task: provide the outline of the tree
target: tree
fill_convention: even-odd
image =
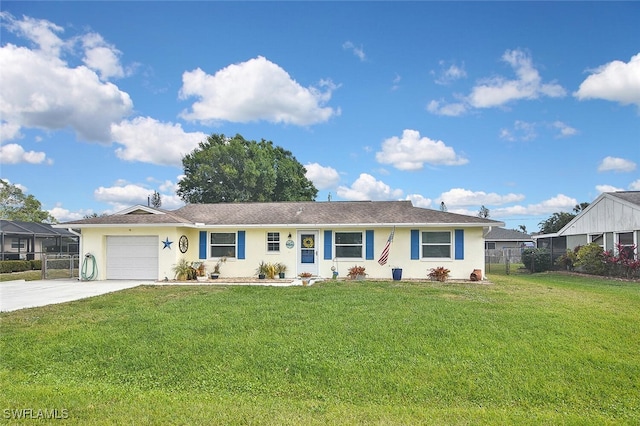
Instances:
[[[477,215],[478,217],[483,218],[489,218],[490,214],[490,213],[489,209],[482,205]]]
[[[177,194],[187,203],[255,202],[272,201],[314,201],[318,191],[310,180],[305,177],[306,170],[295,158],[290,151],[274,145],[271,141],[247,141],[240,134],[230,139],[221,134],[212,134],[193,151],[182,159],[185,177],[178,183]]]
[[[32,195],[25,195],[20,188],[5,181],[0,178],[0,216],[2,219],[22,221],[42,223],[43,222],[54,223],[58,221],[46,211],[42,210],[42,204]]]
[[[540,227],[540,232],[544,234],[550,234],[558,232],[561,229],[577,215],[571,213],[565,212],[556,212],[549,218],[539,223]]]
[[[160,208],[162,204],[161,196],[157,191],[153,191],[155,192],[149,197],[149,204],[155,208]]]
[[[526,225],[519,225],[518,228],[520,231],[526,234],[527,232]]]
[[[575,205],[573,209],[573,212],[577,214],[581,213],[584,210],[589,206],[589,203],[587,202],[582,202],[582,203]]]

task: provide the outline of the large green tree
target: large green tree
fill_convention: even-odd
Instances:
[[[0,180],[0,219],[34,222],[43,223],[54,223],[58,221],[46,211],[42,210],[42,204],[32,195],[25,195],[20,188],[1,179]]]
[[[544,221],[539,223],[540,227],[540,232],[544,234],[550,234],[558,232],[561,229],[577,215],[571,213],[565,212],[556,212],[550,217]]]
[[[177,193],[186,203],[254,202],[273,201],[313,201],[318,192],[311,181],[306,178],[304,166],[297,161],[290,151],[274,145],[271,141],[247,141],[240,134],[230,138],[222,134],[212,134],[193,151],[182,159],[185,177],[179,182]]]

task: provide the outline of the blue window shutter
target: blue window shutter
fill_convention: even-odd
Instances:
[[[462,229],[456,229],[455,232],[455,258],[456,260],[460,260],[464,259],[464,230]]]
[[[207,257],[207,231],[200,231],[199,234],[199,259],[206,259]]]
[[[245,231],[238,231],[237,236],[238,239],[237,244],[237,258],[240,259],[245,259],[245,245],[246,247],[245,238]]]
[[[370,260],[374,259],[374,231],[372,230],[366,230],[365,234],[366,236],[366,243],[365,241],[366,247],[366,260]]]
[[[325,230],[324,233],[324,259],[327,260],[331,260],[332,258],[332,231],[330,230]]]
[[[411,259],[414,260],[418,260],[420,257],[420,251],[419,230],[411,230]]]

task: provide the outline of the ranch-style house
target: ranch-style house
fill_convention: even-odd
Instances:
[[[172,211],[137,205],[108,216],[91,218],[63,223],[55,226],[80,231],[80,256],[93,258],[97,268],[97,279],[171,280],[176,276],[173,269],[180,260],[203,262],[209,274],[219,260],[226,259],[219,270],[221,278],[254,277],[260,262],[279,263],[286,265],[286,278],[294,278],[305,271],[318,278],[345,277],[349,268],[356,265],[365,267],[368,278],[392,278],[392,268],[402,268],[402,279],[426,279],[431,268],[442,267],[449,269],[451,279],[468,279],[474,270],[481,270],[484,278],[484,234],[494,227],[505,226],[502,222],[478,217],[416,207],[409,201],[336,201],[330,202],[289,202],[190,204]],[[378,262],[388,242],[390,246],[387,262]]]

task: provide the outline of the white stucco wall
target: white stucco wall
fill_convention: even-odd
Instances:
[[[482,270],[484,277],[484,243],[482,228],[464,228],[464,260],[454,260],[452,240],[452,258],[433,260],[410,260],[411,229],[435,231],[454,231],[450,228],[396,228],[388,262],[382,267],[377,261],[392,228],[384,228],[366,228],[374,230],[374,259],[324,259],[324,228],[303,228],[308,231],[317,231],[318,237],[316,244],[319,276],[331,279],[333,266],[337,269],[340,278],[345,278],[350,267],[356,265],[365,266],[369,279],[381,278],[388,279],[392,278],[391,267],[399,267],[403,269],[403,279],[426,279],[431,268],[442,266],[450,270],[450,279],[469,279],[470,274],[476,269]],[[106,279],[106,239],[107,235],[130,236],[152,235],[158,237],[158,247],[159,263],[157,280],[173,279],[175,274],[172,268],[183,257],[189,261],[199,261],[199,229],[189,228],[157,227],[126,227],[106,228],[83,229],[82,234],[80,251],[81,256],[90,253],[96,258],[98,269],[98,279]],[[261,261],[284,263],[287,267],[286,278],[297,277],[297,267],[299,244],[296,238],[297,230],[293,228],[269,228],[267,229],[243,229],[246,234],[245,259],[229,258],[221,267],[221,277],[251,277],[256,275],[256,269]],[[271,253],[267,251],[267,232],[280,232],[280,253]],[[189,240],[189,247],[187,252],[183,254],[179,251],[178,242],[181,235],[186,235]],[[217,259],[207,258],[205,264],[208,273],[212,272]],[[237,232],[239,228],[218,229],[206,229],[207,232]],[[361,229],[350,228],[332,228],[333,231],[365,231]],[[294,243],[294,248],[287,248],[286,243],[290,232]],[[164,249],[162,242],[167,238],[173,242],[170,249]],[[207,237],[207,253],[209,253],[209,237]]]

